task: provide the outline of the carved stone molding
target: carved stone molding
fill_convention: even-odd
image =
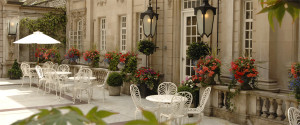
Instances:
[[[117,2],[119,2],[123,3],[125,0],[117,0]]]
[[[97,6],[102,6],[106,5],[107,0],[97,0]]]

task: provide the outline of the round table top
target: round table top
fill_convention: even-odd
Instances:
[[[172,102],[172,98],[176,95],[149,95],[151,96],[147,96],[146,99],[147,100],[154,102],[161,103],[171,103]],[[180,100],[176,101],[175,99],[175,102],[180,102]],[[179,96],[177,97],[181,97],[183,98],[185,97]]]
[[[90,80],[95,80],[97,78],[95,77],[89,77]],[[76,78],[72,77],[67,78],[70,80],[74,80]]]

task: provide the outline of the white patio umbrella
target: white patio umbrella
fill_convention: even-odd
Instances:
[[[34,33],[23,38],[14,42],[16,44],[59,44],[60,42],[47,35],[46,35],[39,31],[38,31],[34,32]]]

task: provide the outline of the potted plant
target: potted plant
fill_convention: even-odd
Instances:
[[[157,87],[159,80],[159,73],[155,72],[153,69],[149,68],[141,67],[134,75],[134,76],[133,80],[135,84],[139,87],[141,93],[141,97],[144,98],[149,94],[150,90],[153,90],[156,85]],[[149,93],[148,91],[149,89]]]
[[[121,87],[122,83],[123,85],[123,79],[121,74],[117,72],[113,72],[109,74],[107,81],[109,91],[109,95],[112,96],[118,96],[120,95]]]
[[[119,70],[118,67],[120,56],[121,54],[114,51],[113,52],[109,52],[105,54],[105,58],[104,62],[106,59],[108,63],[109,61],[109,65],[108,69],[111,71],[117,71]]]
[[[80,57],[80,53],[79,50],[73,47],[71,48],[70,48],[65,56],[65,58],[69,60],[70,64],[77,64],[77,61],[76,63],[77,59],[81,58]]]
[[[121,55],[120,59],[120,63],[124,63],[124,67],[121,72],[121,73],[123,77],[123,85],[121,91],[124,95],[125,94],[129,95],[130,93],[130,85],[132,84],[131,80],[132,81],[133,76],[137,70],[137,54],[136,54],[132,52],[128,52],[125,54]]]
[[[155,45],[152,41],[146,40],[140,40],[142,41],[138,42],[138,51],[146,55],[146,67],[148,67],[148,61],[149,55],[153,54],[155,50],[156,46]]]
[[[199,80],[199,83],[200,81],[202,87],[205,87],[209,85],[213,85],[216,84],[216,83],[214,79],[216,75],[218,75],[218,79],[221,83],[220,77],[221,73],[221,61],[219,59],[215,58],[212,56],[206,56],[205,58],[201,57],[198,62],[197,67],[195,70],[196,71],[196,75],[193,76],[193,80]]]
[[[256,87],[255,84],[255,83],[257,79],[258,71],[256,70],[256,66],[254,65],[255,61],[254,59],[250,59],[246,57],[247,58],[239,57],[238,59],[231,63],[231,68],[230,70],[234,76],[232,82],[233,86],[234,85],[238,82],[240,83],[240,89],[243,90],[250,90]]]
[[[18,63],[17,64],[17,60],[15,60],[12,66],[12,68],[8,70],[8,74],[10,79],[20,79],[21,75],[22,77],[22,72]]]
[[[178,88],[178,92],[186,91],[190,92],[193,96],[193,100],[192,104],[194,104],[190,107],[197,107],[199,102],[199,81],[195,80],[195,82],[192,77],[186,77],[185,80],[183,80]]]
[[[45,52],[46,54],[47,49],[45,48],[37,48],[35,52],[35,57],[38,58],[38,63],[42,63],[46,62],[46,60],[44,56]]]
[[[210,54],[210,50],[209,46],[205,43],[201,41],[202,42],[192,42],[189,46],[187,52],[187,58],[192,59],[192,60],[196,61],[202,57],[204,57]],[[193,63],[197,64],[195,62]]]
[[[46,50],[46,51],[43,56],[44,56],[45,60],[47,61],[51,61],[56,63],[60,63],[60,54],[58,49],[57,48],[54,48],[50,49]]]
[[[89,64],[90,62],[90,66],[94,68],[95,68],[99,67],[100,55],[99,51],[95,50],[91,50],[89,51],[85,51],[87,52],[83,53],[83,56],[86,62],[87,61]]]
[[[292,91],[295,96],[295,97],[299,103],[300,99],[300,76],[299,78],[300,74],[300,63],[295,63],[293,64],[292,64],[290,72],[290,79],[292,79],[288,82],[290,83],[289,87]]]

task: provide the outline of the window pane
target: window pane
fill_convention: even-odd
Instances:
[[[187,27],[187,35],[191,35],[191,27]]]
[[[190,76],[191,75],[190,72],[190,67],[186,67],[186,75]]]

